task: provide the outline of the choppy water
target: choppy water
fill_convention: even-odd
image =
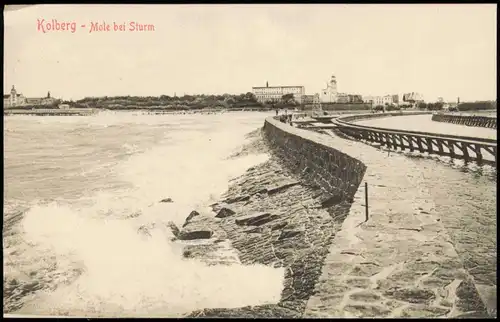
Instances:
[[[4,118],[5,179],[4,194],[4,312],[25,314],[131,316],[173,316],[196,309],[215,307],[238,307],[279,301],[284,271],[263,266],[245,267],[240,265],[222,266],[207,266],[200,262],[182,259],[180,246],[170,241],[171,232],[162,225],[170,220],[180,225],[194,208],[202,211],[226,190],[229,179],[240,174],[250,167],[267,159],[268,155],[251,155],[235,159],[226,158],[240,148],[247,133],[262,126],[266,113],[236,113],[213,115],[137,115],[127,113],[107,113],[86,117],[48,117],[14,116]],[[156,223],[150,239],[136,232],[142,224]],[[175,203],[158,203],[162,198],[172,198]]]
[[[479,137],[482,138],[496,139],[497,135],[496,129],[466,126],[443,122],[432,121],[432,115],[427,115],[398,116],[392,117],[362,120],[355,122],[363,125],[393,129],[416,131],[445,134],[461,136]]]

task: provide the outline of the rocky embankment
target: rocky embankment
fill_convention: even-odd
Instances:
[[[184,247],[184,257],[201,259],[210,265],[228,265],[237,262],[247,265],[259,263],[276,267],[284,267],[286,271],[281,300],[277,304],[231,309],[209,309],[193,312],[190,317],[301,317],[308,299],[312,294],[333,237],[349,212],[350,204],[341,202],[325,205],[321,203],[323,194],[319,187],[309,185],[307,181],[286,170],[278,157],[272,155],[268,161],[250,169],[243,175],[231,182],[229,189],[220,202],[212,205],[213,214],[201,214],[195,211],[190,214],[181,228],[172,227],[177,237],[185,243],[190,243]],[[260,130],[254,133],[255,141],[242,150],[242,154],[268,151]]]

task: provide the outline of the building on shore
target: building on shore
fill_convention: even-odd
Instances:
[[[320,103],[334,103],[349,104],[353,104],[364,103],[361,95],[342,93],[338,93],[338,85],[337,81],[336,76],[332,75],[330,80],[327,84],[326,88],[322,89],[320,97]]]
[[[10,95],[4,95],[4,107],[17,107],[39,105],[52,105],[56,100],[51,96],[49,91],[46,97],[38,98],[30,98],[26,97],[22,94],[17,92],[13,84]]]
[[[11,93],[3,96],[4,102],[4,108],[6,107],[21,106],[25,104],[26,100],[26,98],[21,93],[17,93],[15,86],[12,86]]]
[[[315,93],[317,94],[314,94],[313,99],[313,104],[320,104],[321,102],[319,93]]]
[[[403,94],[403,97],[402,101],[406,103],[415,104],[417,104],[424,101],[423,95],[419,93],[413,92],[409,93]]]
[[[340,103],[345,104],[349,103],[349,95],[345,93],[338,93],[337,96],[336,102],[334,103]]]
[[[320,102],[320,97],[318,93],[311,95],[303,95],[302,98],[302,104],[319,104]]]
[[[363,99],[364,102],[373,105],[373,107],[378,106],[398,105],[399,103],[399,95],[395,94],[395,95],[374,96],[364,96]]]
[[[349,94],[348,97],[348,103],[353,104],[358,104],[363,103],[363,99],[361,95]]]
[[[393,105],[393,96],[391,95],[386,95],[382,97],[383,104],[384,106],[389,105]]]
[[[278,102],[282,99],[283,95],[289,94],[293,94],[295,101],[300,104],[302,103],[302,99],[305,94],[305,86],[269,86],[267,81],[265,87],[252,87],[252,91],[256,98],[258,102],[262,103],[271,102]]]
[[[374,107],[379,105],[383,105],[383,98],[380,96],[373,96],[369,95],[371,96],[364,96],[363,98],[363,102],[366,103],[370,104]]]
[[[327,84],[326,88],[321,91],[320,99],[322,103],[336,103],[338,98],[338,92],[336,76],[332,75],[330,80]]]

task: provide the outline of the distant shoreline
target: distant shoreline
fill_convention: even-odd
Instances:
[[[85,108],[85,109],[79,108],[81,109],[4,109],[4,116],[17,115],[21,115],[44,116],[85,116],[99,113],[94,109]]]
[[[70,109],[4,109],[4,116],[17,115],[48,116],[87,116],[105,112],[132,112],[150,115],[158,115],[171,114],[175,115],[180,114],[219,114],[231,112],[269,112],[273,109],[257,108],[218,109],[207,109],[185,110],[147,109],[102,109],[80,108],[72,108]],[[294,110],[290,110],[291,113]]]
[[[271,112],[277,109],[263,108],[240,108],[218,109],[203,109],[183,110],[161,109],[150,109],[146,108],[140,109],[111,109],[89,108],[52,109],[33,109],[4,109],[4,116],[22,115],[39,116],[88,116],[104,112],[129,112],[140,113],[146,115],[168,115],[191,114],[221,114],[233,112]],[[327,111],[322,111],[328,113],[325,115],[351,114],[370,113],[370,110],[329,110]],[[470,115],[481,115],[494,113],[497,110],[484,110],[480,111],[446,112],[451,114]],[[289,114],[296,113],[303,113],[311,115],[314,111],[310,110],[297,110],[291,109],[281,109],[279,113],[282,114],[287,110]]]

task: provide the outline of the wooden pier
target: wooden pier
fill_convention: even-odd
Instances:
[[[424,132],[410,131],[394,130],[365,126],[349,123],[353,118],[362,118],[357,115],[340,118],[334,121],[339,131],[353,138],[360,140],[377,143],[388,148],[396,150],[425,153],[444,156],[447,156],[453,159],[461,159],[466,162],[476,161],[478,165],[487,164],[492,165],[496,167],[497,145],[496,140],[480,138],[445,135]]]
[[[98,111],[94,109],[78,109],[73,109],[4,109],[4,116],[13,115],[21,115],[42,116],[85,116],[92,115],[98,113]]]
[[[468,126],[479,127],[490,128],[497,129],[497,118],[495,117],[479,116],[461,115],[445,114],[443,113],[433,114],[432,119],[433,121],[450,123],[455,124]]]

